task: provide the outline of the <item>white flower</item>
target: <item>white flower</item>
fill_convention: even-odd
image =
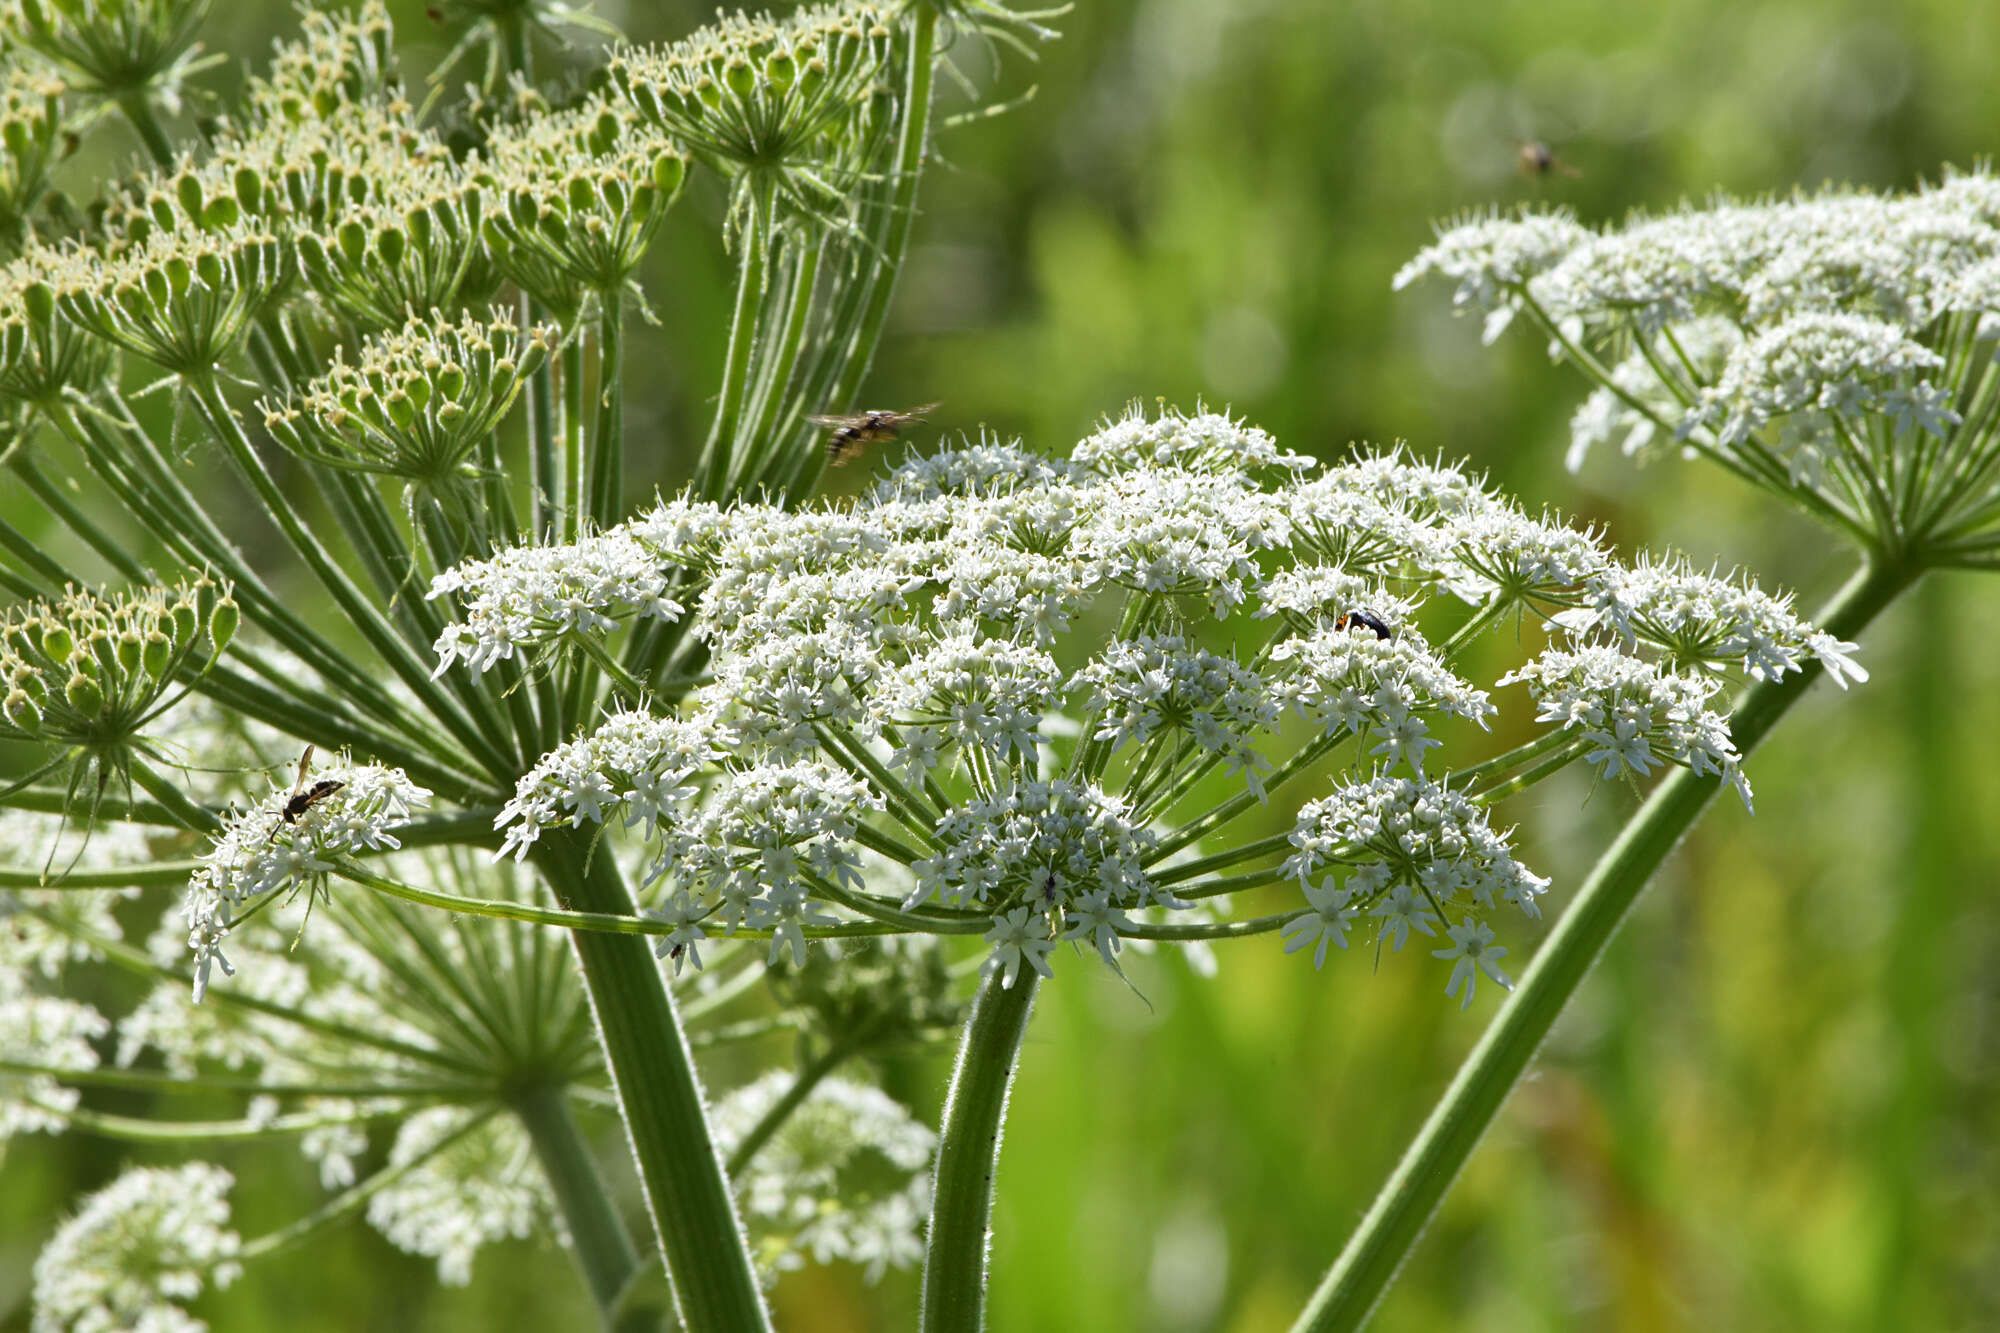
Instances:
[[[1493,342],[1517,307],[1515,292],[1530,280],[1591,239],[1591,233],[1563,211],[1545,214],[1523,213],[1508,219],[1495,214],[1474,215],[1441,230],[1437,241],[1414,257],[1395,275],[1391,286],[1398,291],[1433,273],[1454,281],[1453,307],[1482,309],[1499,316],[1488,321],[1483,340]]]
[[[669,623],[680,618],[686,609],[668,595],[672,556],[644,536],[672,530],[672,524],[658,514],[636,525],[612,529],[571,543],[521,546],[446,571],[435,578],[427,596],[434,599],[455,593],[464,618],[447,626],[433,645],[439,659],[434,678],[462,661],[475,679],[520,650],[580,634],[604,633],[632,614]]]
[[[58,1070],[89,1071],[100,1062],[92,1043],[109,1032],[110,1023],[90,1005],[63,997],[40,994],[28,989],[26,975],[0,969],[0,1060]],[[68,1113],[75,1108],[80,1094],[49,1074],[0,1072],[0,1153],[13,1135],[30,1132],[59,1132],[66,1127]]]
[[[234,971],[220,949],[242,907],[266,895],[319,881],[333,869],[338,859],[401,846],[392,831],[428,802],[430,793],[398,770],[371,764],[333,766],[308,776],[306,792],[278,787],[257,806],[228,818],[192,879],[181,910],[188,926],[188,945],[196,956],[195,997],[198,1001],[206,990],[212,966]],[[322,793],[301,807],[298,802],[314,791]]]
[[[1045,977],[1053,976],[1047,957],[1055,942],[1042,933],[1046,925],[1032,907],[1025,905],[995,916],[992,927],[982,938],[994,948],[981,968],[982,977],[1000,973],[1003,987],[1011,989],[1024,962],[1034,971]]]
[[[33,1333],[113,1333],[117,1330],[143,1329],[153,1333],[201,1333],[208,1325],[188,1315],[178,1304],[196,1298],[207,1284],[225,1288],[240,1272],[238,1235],[228,1229],[230,1173],[209,1164],[193,1163],[177,1168],[128,1170],[110,1185],[90,1196],[45,1246],[35,1264]]]
[[[1354,896],[1353,890],[1338,885],[1330,875],[1317,886],[1305,885],[1303,891],[1311,909],[1296,916],[1284,928],[1284,953],[1293,953],[1308,947],[1314,947],[1313,959],[1316,970],[1323,967],[1329,943],[1343,950],[1347,949],[1347,931],[1358,909],[1349,905]]]
[[[1494,930],[1467,917],[1461,925],[1447,927],[1447,934],[1452,943],[1450,947],[1433,951],[1433,957],[1456,961],[1446,991],[1447,997],[1456,996],[1463,985],[1464,991],[1461,1008],[1469,1007],[1476,987],[1479,973],[1483,972],[1504,989],[1512,989],[1512,981],[1495,961],[1507,952],[1506,948],[1493,945]]]

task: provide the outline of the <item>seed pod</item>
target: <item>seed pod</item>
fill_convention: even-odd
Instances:
[[[156,629],[146,636],[143,647],[142,664],[146,676],[155,683],[164,682],[173,654],[173,641]]]
[[[208,628],[212,659],[218,657],[226,650],[240,623],[240,611],[233,598],[225,594],[216,603],[209,617]]]
[[[0,711],[4,711],[6,717],[24,732],[32,734],[39,730],[42,720],[42,711],[33,698],[23,689],[16,687],[8,692],[0,703]]]
[[[79,670],[70,677],[65,688],[65,697],[70,707],[85,718],[93,718],[101,714],[105,701],[103,689],[96,680]]]

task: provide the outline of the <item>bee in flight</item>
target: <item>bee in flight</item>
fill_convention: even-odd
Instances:
[[[827,445],[829,464],[836,467],[844,465],[868,445],[896,440],[905,427],[923,421],[929,413],[941,406],[941,402],[930,402],[906,411],[872,409],[850,414],[808,415],[808,423],[832,429]]]
[[[281,829],[293,826],[314,805],[343,789],[346,783],[333,779],[321,779],[308,787],[306,783],[314,748],[308,744],[300,758],[294,790],[280,812],[278,822],[272,829],[273,842]]]
[[[1517,155],[1517,164],[1522,175],[1535,179],[1544,179],[1552,173],[1571,178],[1580,176],[1579,170],[1561,158],[1547,143],[1540,141],[1530,141],[1522,144]]]
[[[1365,609],[1353,609],[1338,616],[1333,624],[1336,631],[1345,631],[1358,627],[1364,628],[1373,632],[1379,640],[1387,640],[1394,637],[1393,632],[1383,620]]]

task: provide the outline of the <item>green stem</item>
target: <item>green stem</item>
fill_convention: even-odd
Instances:
[[[697,476],[697,492],[705,498],[726,499],[723,489],[734,468],[734,453],[752,353],[756,342],[762,298],[767,276],[764,247],[764,207],[761,200],[738,235],[743,248],[731,331],[718,398],[717,410]]]
[[[69,500],[68,496],[39,470],[29,452],[23,449],[15,452],[8,460],[9,465],[30,492],[38,498],[73,532],[79,536],[123,577],[136,584],[150,582],[149,575],[142,565],[113,538]]]
[[[431,678],[428,667],[418,659],[377,608],[351,580],[298,515],[256,453],[221,392],[213,372],[188,378],[191,390],[213,434],[221,441],[277,526],[365,640],[470,755],[496,777],[511,783],[517,771],[514,762],[491,739],[497,729],[460,711]]]
[[[914,19],[904,113],[895,166],[896,191],[891,201],[882,264],[874,279],[850,359],[828,400],[838,411],[854,395],[872,362],[914,224],[918,183],[928,145],[938,17],[936,0],[922,0],[914,6]]]
[[[578,930],[570,935],[589,989],[606,1060],[685,1328],[721,1333],[770,1327],[723,1167],[706,1120],[703,1095],[687,1042],[650,946],[646,941]],[[594,849],[588,834],[566,831],[542,836],[532,857],[565,908],[630,917],[635,905],[608,849]]]
[[[1645,885],[1720,789],[1718,780],[1678,768],[1663,779],[1596,866],[1449,1087],[1296,1324],[1293,1333],[1320,1333],[1361,1328],[1405,1260],[1423,1228],[1560,1013]],[[1819,626],[1839,639],[1852,639],[1916,579],[1920,568],[1869,562],[1863,565],[1818,617]],[[1732,737],[1746,756],[1823,670],[1816,661],[1778,681],[1756,683],[1744,692],[1731,719]]]
[[[623,515],[622,483],[624,470],[623,431],[623,388],[622,287],[614,286],[600,293],[598,372],[596,382],[598,399],[597,412],[591,439],[589,494],[591,512],[599,529],[618,523]]]
[[[223,822],[215,813],[197,803],[168,778],[156,772],[145,761],[135,758],[130,769],[133,782],[153,797],[171,814],[177,824],[193,832],[212,835],[220,831]]]
[[[561,1085],[537,1081],[508,1100],[527,1132],[572,1239],[573,1252],[598,1309],[603,1328],[634,1332],[659,1328],[662,1311],[636,1308],[614,1319],[611,1311],[640,1264],[638,1251],[614,1204],[588,1144],[573,1118]]]
[[[1024,966],[1007,988],[1000,968],[990,971],[977,992],[965,1027],[945,1109],[939,1147],[923,1284],[921,1326],[925,1333],[984,1328],[989,1225],[1005,1111],[1018,1056],[1033,1007],[1039,975]]]
[[[136,89],[116,97],[116,103],[124,117],[140,139],[156,166],[170,170],[174,163],[174,148],[143,89]]]

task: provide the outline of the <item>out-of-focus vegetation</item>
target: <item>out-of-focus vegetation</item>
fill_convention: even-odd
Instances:
[[[1562,471],[1566,419],[1583,387],[1518,330],[1488,350],[1438,287],[1392,296],[1388,279],[1447,214],[1526,200],[1563,202],[1591,221],[1723,190],[1756,194],[1840,180],[1889,189],[1994,151],[2000,9],[1966,0],[1886,6],[1861,0],[1667,0],[1657,4],[1082,0],[1033,74],[1040,95],[1010,115],[943,132],[896,318],[866,395],[872,407],[944,399],[934,423],[1066,444],[1133,395],[1231,405],[1294,447],[1333,455],[1361,438],[1469,457],[1520,495],[1605,520],[1622,548],[1668,545],[1798,588],[1809,608],[1846,574],[1837,544],[1707,470],[1664,464],[1640,471],[1602,450],[1579,478]],[[1628,924],[1433,1226],[1377,1318],[1380,1330],[1976,1328],[2000,1325],[2000,608],[1988,584],[1935,579],[1864,645],[1873,682],[1836,700],[1825,690],[1751,760],[1758,815],[1719,804]],[[1044,990],[1013,1100],[994,1247],[994,1330],[1284,1329],[1492,1008],[1491,995],[1461,1015],[1433,966],[1356,947],[1319,974],[1268,939],[1218,951],[1218,979],[1145,958],[1131,969],[1151,1007],[1099,968],[1069,966]],[[469,1291],[436,1289],[431,1269],[354,1224],[290,1263],[261,1265],[204,1309],[219,1330],[579,1327],[587,1307],[560,1251],[522,1243],[482,1257]],[[685,347],[635,325],[628,430],[660,439],[660,479],[684,475],[706,405],[687,399],[720,362],[728,267],[710,229],[668,227],[646,282],[654,297],[710,312],[672,325],[716,334]],[[0,1173],[0,1329],[25,1328],[28,1268],[65,1198],[152,1154],[75,1137],[17,1140]],[[1634,796],[1572,784],[1513,809],[1556,911]],[[907,1327],[915,1282],[809,1269],[779,1291],[779,1323],[789,1331]],[[247,1235],[289,1219],[315,1186],[288,1146],[238,1157],[237,1220]],[[287,4],[219,3],[204,40],[249,61],[295,22]],[[596,11],[642,39],[681,33],[705,16],[696,4],[599,2]],[[949,1053],[887,1070],[889,1089],[934,1119]],[[72,185],[137,160],[110,125],[66,168]],[[448,40],[413,2],[396,11],[406,52],[441,56]],[[1518,151],[1545,141],[1576,174],[1520,175]],[[993,55],[967,46],[964,69],[986,78]]]

